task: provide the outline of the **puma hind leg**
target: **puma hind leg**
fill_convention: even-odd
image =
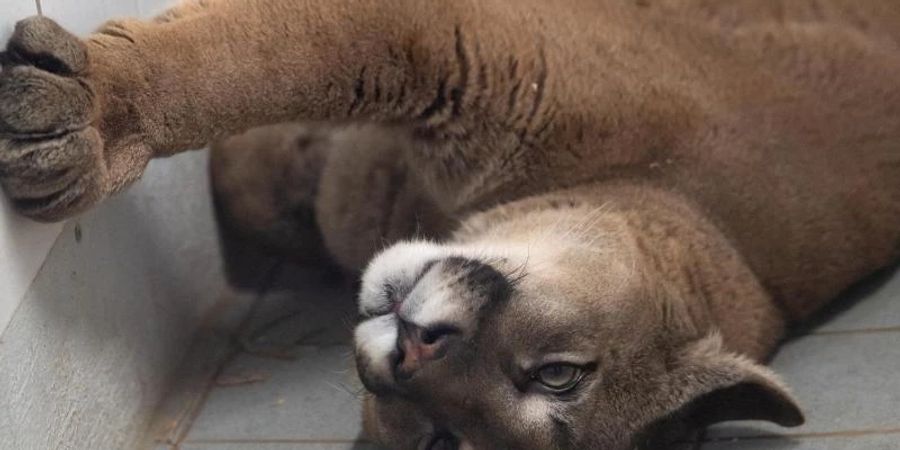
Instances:
[[[226,228],[268,250],[300,262],[316,264],[332,261],[345,270],[360,271],[374,254],[395,241],[414,237],[437,238],[449,231],[452,222],[430,199],[407,163],[406,154],[412,144],[402,131],[375,125],[332,126],[321,124],[282,124],[255,128],[212,145],[210,165],[213,190],[220,218]]]

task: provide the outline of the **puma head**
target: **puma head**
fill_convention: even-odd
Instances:
[[[791,426],[803,423],[802,413],[784,386],[768,369],[723,349],[722,340],[713,330],[694,335],[671,325],[665,309],[667,288],[647,267],[626,225],[613,218],[591,224],[602,233],[544,233],[534,239],[511,229],[450,244],[407,242],[393,246],[375,258],[364,274],[360,297],[361,322],[355,333],[357,364],[362,381],[370,393],[364,413],[366,428],[372,439],[392,449],[436,450],[441,449],[595,449],[616,450],[647,448],[667,422],[700,426],[723,420],[756,419]],[[529,219],[531,228],[543,219]]]

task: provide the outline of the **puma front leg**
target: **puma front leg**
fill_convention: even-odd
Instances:
[[[153,154],[144,139],[141,117],[130,97],[137,90],[140,74],[135,66],[126,64],[109,64],[117,58],[98,57],[84,43],[47,18],[35,17],[18,23],[6,51],[0,55],[3,70],[0,74],[0,183],[18,211],[35,219],[47,221],[59,220],[85,209],[128,184],[138,177]],[[131,84],[118,81],[133,80]]]
[[[338,0],[334,1],[260,0],[211,0],[184,17],[150,22],[130,21],[111,23],[84,41],[76,39],[45,18],[23,21],[11,42],[0,80],[0,181],[23,213],[41,220],[57,220],[83,210],[139,177],[149,158],[203,146],[212,139],[256,125],[289,120],[370,120],[411,125],[431,140],[468,142],[469,158],[457,159],[445,152],[433,155],[445,174],[464,173],[481,148],[499,151],[530,129],[547,129],[535,120],[543,106],[546,66],[535,34],[522,35],[521,29],[537,29],[527,14],[505,13],[500,1]],[[496,145],[481,141],[477,148],[472,142],[482,135],[497,135]]]

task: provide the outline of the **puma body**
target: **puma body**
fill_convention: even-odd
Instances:
[[[16,28],[0,76],[0,182],[23,214],[54,221],[84,210],[135,180],[152,157],[170,155],[257,126],[286,121],[324,122],[319,131],[292,125],[256,129],[216,144],[212,169],[222,208],[238,227],[285,251],[323,252],[349,270],[363,270],[356,344],[359,375],[370,392],[364,419],[372,439],[394,448],[622,449],[652,445],[661,424],[683,422],[693,427],[729,419],[763,419],[794,426],[804,420],[786,389],[760,362],[775,348],[787,323],[804,319],[854,282],[897,258],[900,211],[900,5],[885,1],[600,1],[596,0],[368,1],[209,0],[183,4],[152,22],[114,21],[82,42],[46,19],[30,19]]]

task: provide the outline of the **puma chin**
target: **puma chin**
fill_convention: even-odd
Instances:
[[[784,414],[775,420],[786,424],[803,421],[798,410],[776,379],[763,368],[723,352],[718,335],[694,336],[695,330],[669,323],[667,286],[655,284],[628,225],[614,215],[575,209],[571,211],[536,211],[475,233],[461,233],[449,244],[416,241],[397,244],[375,257],[364,274],[358,307],[363,319],[355,331],[357,367],[362,381],[370,393],[364,417],[368,435],[389,448],[402,450],[477,449],[638,449],[658,438],[653,434],[665,420],[690,415],[690,407],[707,396],[748,382],[763,402]],[[685,379],[702,380],[703,386],[694,386]]]

